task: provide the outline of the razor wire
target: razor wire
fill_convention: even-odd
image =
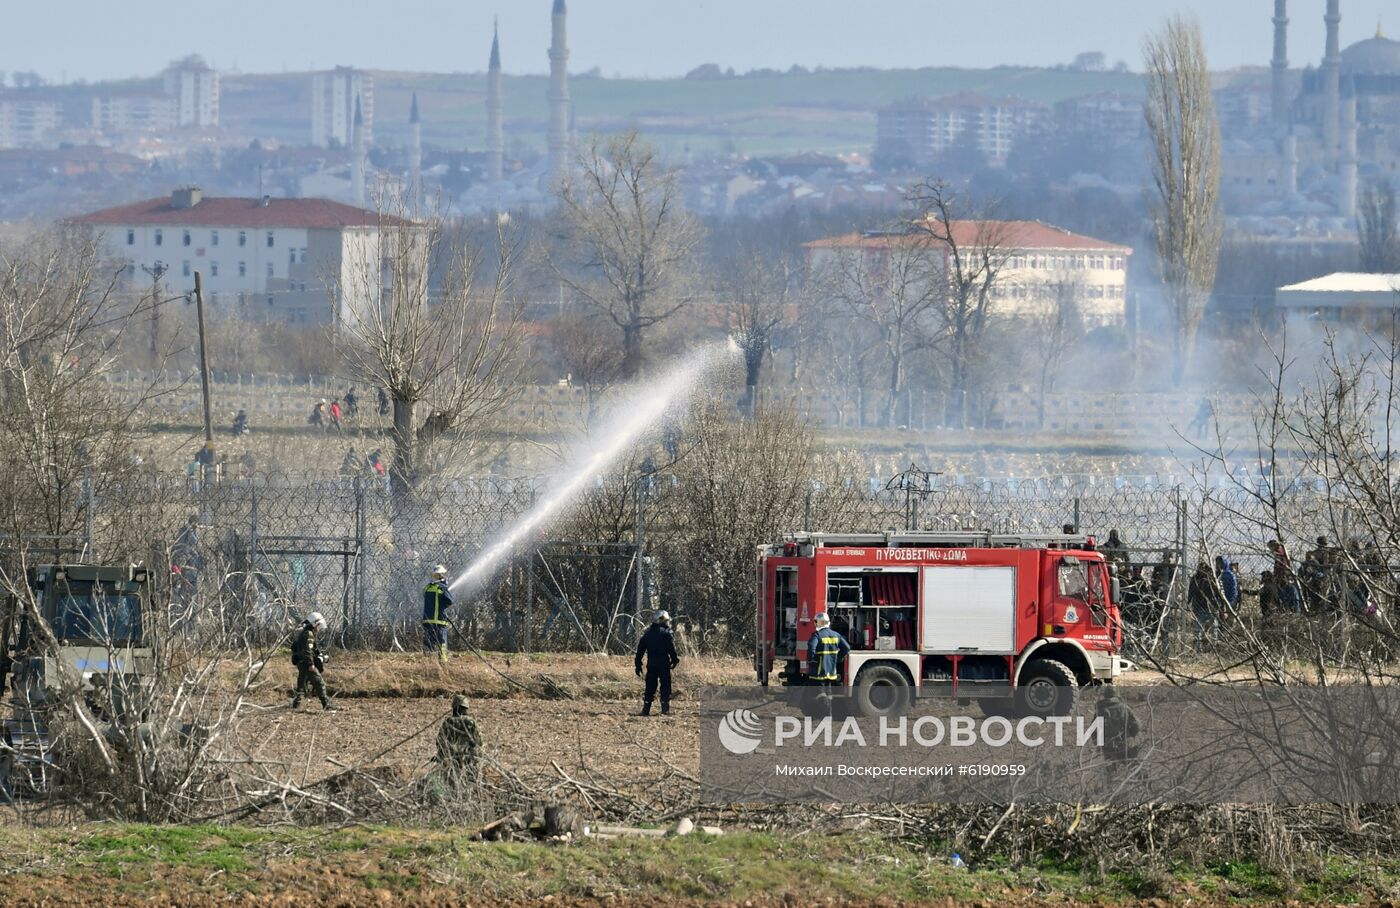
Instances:
[[[647,540],[639,552],[635,534],[636,484],[614,477],[589,489],[571,511],[516,548],[481,588],[459,594],[455,621],[474,645],[509,650],[626,650],[653,610],[666,607],[684,627],[720,648],[744,649],[752,622],[754,547],[804,529],[848,532],[985,530],[1009,534],[1059,533],[1066,524],[1101,541],[1116,529],[1131,563],[1149,574],[1171,556],[1179,566],[1225,554],[1251,579],[1271,565],[1265,542],[1278,536],[1293,551],[1302,551],[1318,535],[1344,536],[1348,518],[1337,496],[1318,483],[1299,483],[1274,496],[1251,487],[1156,486],[1058,477],[929,484],[912,519],[906,491],[862,478],[806,485],[805,493],[768,503],[773,538],[749,538],[743,533],[700,535],[690,476],[658,475],[644,497]],[[262,474],[213,484],[161,475],[105,490],[87,505],[93,513],[88,546],[108,560],[119,558],[171,565],[170,595],[178,603],[200,593],[237,601],[219,608],[220,615],[238,614],[245,629],[273,636],[310,610],[329,616],[343,645],[419,648],[423,585],[435,563],[459,572],[530,509],[546,488],[536,477],[429,479],[407,494],[397,494],[383,476],[306,479]],[[1178,570],[1165,595],[1164,608],[1184,597],[1184,570]]]

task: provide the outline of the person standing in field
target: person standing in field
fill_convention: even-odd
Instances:
[[[304,692],[308,689],[318,697],[324,710],[334,711],[338,709],[328,699],[322,673],[328,659],[317,643],[317,634],[325,632],[327,624],[320,612],[312,612],[307,616],[292,643],[292,661],[298,672],[291,707],[299,709]]]
[[[648,717],[659,688],[662,715],[669,715],[672,692],[672,672],[680,660],[676,651],[668,612],[664,610],[657,612],[651,625],[639,640],[635,655],[635,671],[638,676],[643,675],[643,657],[646,656],[646,668],[643,707],[640,714]]]
[[[841,634],[833,629],[827,612],[815,614],[814,621],[817,629],[808,642],[809,662],[809,679],[817,685],[817,706],[822,715],[830,717],[832,712],[833,689],[841,684],[843,665],[850,652],[850,645]]]
[[[446,567],[439,563],[432,570],[429,583],[425,586],[423,594],[423,611],[424,653],[436,652],[441,663],[445,663],[447,659],[448,629],[450,623],[447,617],[448,611],[454,603],[446,582]]]

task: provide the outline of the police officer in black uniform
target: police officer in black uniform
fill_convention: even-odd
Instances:
[[[669,613],[664,610],[657,612],[652,624],[642,636],[637,647],[635,657],[635,669],[638,676],[643,674],[643,655],[646,654],[646,667],[644,701],[641,716],[648,716],[659,687],[662,715],[668,715],[672,691],[671,673],[680,661],[675,648]]]

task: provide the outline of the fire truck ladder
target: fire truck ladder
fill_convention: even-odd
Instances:
[[[1090,545],[1092,537],[1082,534],[999,534],[988,531],[889,531],[881,533],[800,533],[787,536],[786,540],[819,548],[840,547],[879,547],[890,548],[913,547],[942,548],[1041,548],[1084,549]]]

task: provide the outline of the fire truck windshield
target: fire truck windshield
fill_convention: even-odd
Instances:
[[[1061,597],[1077,600],[1088,605],[1093,622],[1097,625],[1107,625],[1107,615],[1103,566],[1097,563],[1073,562],[1061,561],[1058,570],[1058,592]]]
[[[1086,567],[1082,562],[1069,563],[1062,561],[1059,566],[1058,574],[1059,594],[1063,597],[1086,601],[1086,593],[1088,586]]]

